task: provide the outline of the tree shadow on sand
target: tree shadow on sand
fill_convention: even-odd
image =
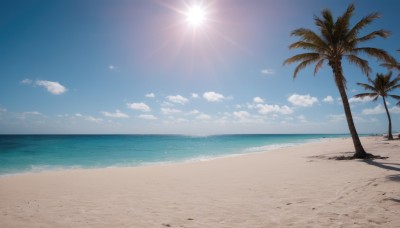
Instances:
[[[366,163],[366,164],[375,166],[383,169],[396,171],[400,172],[400,164],[396,163],[390,163],[386,162],[376,161],[372,159],[365,159],[362,161]],[[396,177],[398,178],[399,181],[400,179],[400,177]]]
[[[388,175],[386,178],[391,181],[400,182],[400,174],[395,174],[397,175]]]
[[[331,160],[357,160],[368,161],[372,161],[376,159],[386,159],[389,157],[383,157],[379,155],[375,155],[368,153],[367,153],[365,158],[361,159],[353,156],[345,156],[345,155],[329,157],[328,159]],[[348,153],[350,153],[349,151]]]
[[[368,154],[368,157],[364,159],[359,159],[355,158],[352,156],[343,156],[345,155],[329,157],[328,159],[331,160],[358,160],[365,163],[369,165],[371,165],[384,169],[389,170],[396,171],[400,172],[400,164],[398,163],[393,163],[383,161],[385,160],[389,157],[385,157],[378,155]],[[396,181],[400,181],[400,177],[396,177],[399,179]]]

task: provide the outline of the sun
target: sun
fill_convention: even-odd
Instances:
[[[192,27],[195,28],[202,26],[205,22],[206,20],[207,12],[205,8],[203,6],[199,5],[192,5],[191,7],[190,5],[185,13],[187,23]]]

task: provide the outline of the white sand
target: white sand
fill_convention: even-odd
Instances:
[[[371,153],[391,157],[386,160],[375,160],[368,163],[356,160],[348,161],[329,160],[323,157],[354,151],[350,139],[331,139],[321,142],[290,148],[281,149],[264,153],[219,159],[211,161],[186,164],[163,165],[148,167],[48,172],[4,177],[0,177],[0,227],[291,227],[400,227],[400,141],[384,141],[379,137],[362,138],[363,146]]]

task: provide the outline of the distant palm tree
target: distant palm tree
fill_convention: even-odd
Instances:
[[[396,95],[390,94],[389,93],[398,88],[400,88],[400,77],[391,80],[392,73],[391,71],[387,74],[379,74],[381,73],[376,74],[376,78],[373,80],[368,77],[368,83],[356,83],[361,86],[366,90],[371,92],[367,93],[363,93],[355,95],[354,97],[359,98],[372,97],[374,102],[380,97],[382,97],[384,106],[387,114],[389,124],[388,129],[388,139],[393,141],[392,128],[391,119],[389,111],[387,107],[386,100],[387,97],[391,97],[396,99],[400,99],[400,96]]]
[[[359,44],[377,37],[388,38],[389,32],[385,30],[380,30],[374,31],[364,36],[359,36],[360,31],[366,26],[381,16],[377,13],[372,13],[363,18],[350,28],[350,20],[356,7],[352,3],[347,9],[342,16],[338,17],[335,22],[330,10],[326,9],[322,11],[322,18],[315,16],[314,20],[318,30],[318,34],[310,29],[300,28],[292,31],[291,35],[299,37],[300,41],[294,43],[289,46],[290,49],[300,48],[309,51],[309,52],[296,55],[286,60],[283,65],[299,62],[295,69],[293,77],[295,78],[299,71],[309,65],[315,63],[314,76],[326,61],[332,70],[335,82],[341,96],[348,125],[352,138],[355,149],[355,153],[352,158],[367,158],[370,156],[365,151],[358,136],[351,112],[346,91],[346,79],[343,73],[342,62],[344,57],[348,62],[357,66],[361,69],[364,74],[368,75],[371,71],[367,61],[358,56],[360,54],[365,54],[387,62],[393,62],[393,58],[386,52],[380,49],[369,47],[358,47]]]
[[[398,76],[400,76],[400,63],[396,61],[394,62],[386,62],[380,65],[383,66],[389,69],[390,70],[397,70],[399,74]],[[399,50],[396,51],[400,52],[400,48]]]
[[[400,63],[396,61],[397,62],[392,63],[394,62],[387,62],[380,65],[383,66],[389,69],[390,70],[397,70],[398,72],[398,77],[400,77]],[[399,105],[400,107],[400,101],[395,105]],[[396,51],[400,52],[400,48],[399,50]]]

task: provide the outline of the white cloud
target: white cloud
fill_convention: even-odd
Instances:
[[[128,108],[135,110],[139,110],[145,112],[151,111],[150,107],[144,103],[142,102],[140,103],[128,103],[126,104]]]
[[[373,100],[373,98],[369,97],[358,98],[352,97],[349,99],[350,104],[351,103],[363,103],[368,102]]]
[[[149,120],[158,120],[156,119],[158,118],[153,115],[149,115],[143,114],[138,116],[140,117],[138,118]]]
[[[260,71],[262,72],[260,73],[267,75],[271,75],[275,74],[275,71],[272,69],[264,69]]]
[[[262,98],[258,97],[254,97],[253,100],[254,103],[264,103],[264,100]]]
[[[203,113],[199,115],[196,117],[196,119],[201,120],[210,120],[211,118],[211,116]]]
[[[183,105],[189,101],[188,99],[180,95],[176,95],[174,96],[171,95],[166,97],[170,102],[177,103]]]
[[[61,118],[65,118],[71,116],[68,114],[58,114],[57,117]]]
[[[252,124],[257,123],[261,123],[265,121],[261,118],[261,117],[257,115],[253,115],[246,111],[236,111],[232,113],[233,118],[234,117],[239,120],[236,122],[243,123]],[[225,116],[222,120],[226,122],[228,116],[229,118],[231,115],[225,114]]]
[[[28,84],[28,85],[32,84],[33,81],[30,79],[25,79],[20,82],[23,84]]]
[[[380,104],[379,103],[376,107],[369,109],[363,109],[362,112],[363,115],[374,115],[381,114],[385,112],[384,107]]]
[[[82,118],[87,121],[94,122],[98,123],[103,121],[104,120],[100,118],[96,118],[92,116],[88,115],[83,115],[79,113],[76,113],[75,116],[76,117]]]
[[[121,112],[120,110],[116,110],[116,112],[115,113],[111,113],[103,111],[101,112],[104,116],[108,117],[117,118],[128,118],[130,117],[126,114]]]
[[[238,111],[236,112],[237,111],[233,112],[233,116],[234,116],[240,119],[247,119],[251,117],[250,113],[246,111]]]
[[[389,112],[392,113],[396,114],[400,114],[400,107],[399,106],[395,106],[395,107],[389,109]]]
[[[0,106],[0,113],[8,112],[6,111],[8,110]]]
[[[169,102],[164,101],[161,105],[161,106],[166,107],[172,107],[175,105]]]
[[[368,121],[373,122],[379,122],[379,120],[375,118],[370,118],[370,120]]]
[[[333,97],[329,95],[323,99],[323,102],[328,103],[333,103],[334,101]]]
[[[191,97],[195,99],[199,98],[199,95],[196,93],[191,93]]]
[[[161,108],[162,113],[165,115],[173,114],[176,113],[180,113],[181,111],[181,110],[170,108]]]
[[[293,109],[285,105],[284,106],[274,105],[262,104],[258,104],[257,106],[259,114],[277,113],[288,115],[293,113]]]
[[[328,115],[328,117],[331,123],[332,122],[340,122],[345,120],[345,114],[330,114],[332,115]]]
[[[110,71],[114,71],[119,72],[120,71],[120,67],[113,65],[109,65],[108,68]]]
[[[60,84],[61,83],[49,81],[43,80],[37,80],[36,83],[36,85],[46,88],[48,91],[49,92],[53,94],[58,95],[65,93],[67,90],[67,88]]]
[[[47,118],[46,116],[41,113],[37,111],[27,111],[29,112],[15,113],[14,112],[15,117],[19,119],[24,120],[34,118]]]
[[[214,92],[210,91],[211,92],[206,92],[203,94],[203,98],[210,102],[219,102],[223,100],[224,99],[225,99],[224,95]]]
[[[199,111],[195,109],[196,110],[193,110],[187,113],[189,115],[195,115],[201,113]]]
[[[22,114],[35,115],[39,115],[43,116],[43,114],[37,111],[28,111],[30,112],[25,112]]]
[[[88,115],[90,116],[84,116],[84,118],[85,120],[98,123],[104,121],[100,118],[96,118],[92,116]]]
[[[155,94],[153,93],[149,93],[145,95],[147,98],[155,98]]]
[[[318,100],[316,97],[312,97],[308,94],[306,95],[292,94],[288,99],[289,102],[296,106],[309,107],[313,106],[314,104],[318,102]]]
[[[45,117],[45,118],[47,117],[43,114],[37,111],[26,111],[28,112],[18,113],[17,114],[18,118],[23,119],[25,119],[30,116],[36,116]]]
[[[301,121],[299,122],[306,123],[307,121],[307,120],[305,116],[303,115],[301,115],[296,118],[299,120]]]

